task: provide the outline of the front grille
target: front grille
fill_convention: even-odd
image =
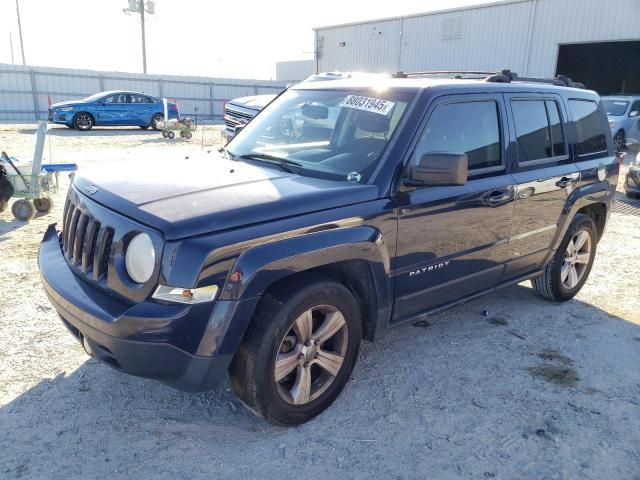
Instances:
[[[253,114],[241,112],[227,108],[226,111],[226,115],[230,117],[233,120],[237,119],[239,124],[240,123],[246,123],[246,121],[250,120],[256,115],[254,114]]]
[[[100,221],[94,218],[80,206],[73,203],[71,199],[67,198],[63,214],[63,230],[61,236],[62,249],[69,264],[76,269],[95,280],[99,280],[107,274],[114,232],[113,228],[102,225]]]

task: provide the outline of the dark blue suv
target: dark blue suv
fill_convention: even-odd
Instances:
[[[237,396],[252,411],[279,425],[302,424],[328,407],[348,381],[362,339],[375,340],[397,325],[410,323],[503,286],[531,279],[537,293],[554,302],[570,300],[587,280],[611,208],[619,170],[605,112],[596,93],[579,88],[568,79],[524,79],[505,71],[492,75],[453,73],[457,78],[434,78],[427,73],[304,84],[288,89],[263,110],[221,151],[177,171],[159,168],[144,176],[76,177],[67,197],[61,229],[51,224],[40,247],[39,262],[44,288],[66,326],[90,353],[116,369],[190,391],[209,390],[228,374]]]

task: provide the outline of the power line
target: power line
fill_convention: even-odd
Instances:
[[[16,0],[17,21],[18,25],[20,43],[21,49],[22,61],[23,65],[26,65],[25,55],[23,42],[23,38],[21,26],[20,15],[19,4],[19,0]]]

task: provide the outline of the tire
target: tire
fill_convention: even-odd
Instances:
[[[14,202],[12,206],[12,212],[15,218],[22,221],[29,221],[35,217],[36,211],[33,204],[27,200],[21,199]]]
[[[531,281],[537,293],[544,298],[557,302],[567,301],[574,297],[580,290],[588,278],[596,254],[597,242],[597,233],[595,224],[589,216],[582,214],[576,214],[570,226],[560,244],[558,249],[545,268],[542,275]],[[583,242],[578,249],[578,254],[571,253],[579,242]],[[588,245],[588,255],[585,253]]]
[[[347,287],[321,276],[311,275],[263,296],[243,341],[230,366],[230,378],[232,387],[239,398],[251,411],[276,425],[285,426],[300,425],[326,410],[337,397],[348,380],[357,358],[362,331],[359,305]],[[309,325],[306,345],[299,342],[302,331],[298,325]],[[280,380],[276,380],[276,360],[280,355],[283,367]],[[308,389],[301,388],[303,378],[309,380]],[[331,367],[328,371],[320,365]]]
[[[169,132],[165,130],[162,132],[162,136],[165,138],[168,138],[168,134]]]
[[[185,132],[185,138],[187,139],[191,139],[192,137],[192,133],[190,132]]]
[[[624,131],[620,129],[616,134],[613,139],[614,145],[614,152],[619,152],[623,151],[626,147],[626,136]]]
[[[180,138],[184,138],[185,137],[185,133],[184,131],[180,131],[179,134]]]
[[[143,125],[138,127],[142,128],[140,129],[147,130],[149,127],[149,125]]]
[[[82,131],[88,131],[92,129],[94,125],[95,121],[92,115],[86,112],[79,112],[73,116],[73,125],[75,129]]]
[[[149,126],[154,130],[160,130],[159,126],[156,124],[160,121],[164,121],[164,116],[161,114],[155,114],[152,118]]]
[[[175,137],[175,133],[173,131],[169,131],[167,134],[167,135],[169,139],[173,139]]]
[[[36,210],[41,213],[48,213],[52,210],[53,206],[53,202],[52,199],[48,198],[42,198],[38,199],[34,199],[33,202],[34,205]]]

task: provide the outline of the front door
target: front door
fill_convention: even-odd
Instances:
[[[415,163],[424,153],[435,152],[466,153],[469,160],[469,175],[467,183],[462,186],[421,187],[398,194],[398,237],[394,271],[396,300],[393,319],[399,321],[489,288],[500,281],[508,255],[508,240],[514,207],[514,181],[507,169],[505,139],[506,114],[501,94],[445,96],[435,102],[427,113],[427,119],[410,161]]]
[[[125,93],[118,93],[107,97],[100,102],[98,115],[100,124],[105,125],[127,125],[127,118],[129,110],[129,95]]]
[[[561,99],[555,96],[532,96],[504,95],[511,110],[514,128],[513,139],[518,147],[514,150],[516,165],[513,172],[517,185],[514,219],[510,239],[510,261],[508,265],[506,277],[515,277],[529,273],[542,267],[557,236],[563,210],[567,204],[568,197],[575,187],[580,177],[579,171],[569,155],[563,119],[567,118]]]

